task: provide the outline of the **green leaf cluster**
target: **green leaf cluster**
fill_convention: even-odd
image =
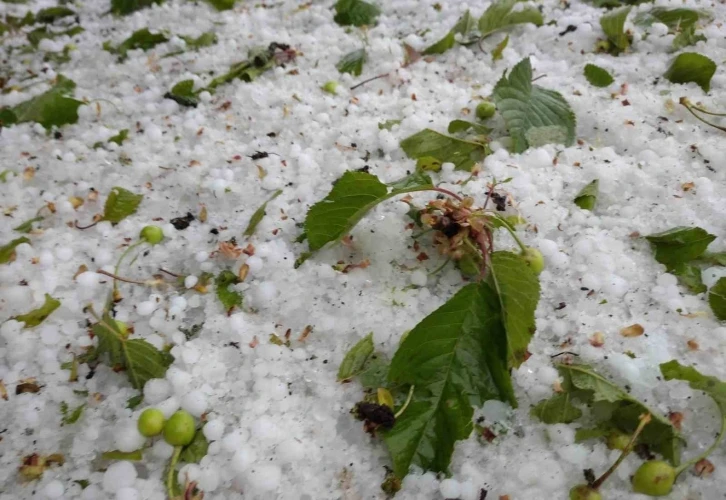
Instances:
[[[647,444],[650,449],[659,453],[674,465],[679,465],[681,451],[684,441],[680,433],[666,417],[659,414],[587,365],[581,364],[555,364],[563,380],[561,392],[537,404],[530,412],[533,416],[548,424],[563,423],[570,423],[581,418],[583,414],[581,407],[588,407],[593,427],[581,427],[576,434],[576,442],[606,436],[614,431],[631,435],[638,426],[640,416],[646,413],[651,414],[652,420],[638,437],[637,443]]]
[[[49,90],[15,106],[0,109],[0,125],[5,126],[27,122],[37,122],[47,129],[57,126],[76,123],[78,119],[78,108],[85,103],[70,97],[76,86],[75,82],[59,74],[55,83]]]
[[[655,259],[660,263],[665,265],[668,272],[678,277],[680,284],[686,287],[693,293],[705,292],[707,288],[702,282],[702,267],[706,265],[726,265],[726,252],[710,253],[706,251],[711,242],[715,240],[716,236],[710,234],[700,227],[683,227],[679,226],[660,233],[652,234],[645,237],[653,249]]]

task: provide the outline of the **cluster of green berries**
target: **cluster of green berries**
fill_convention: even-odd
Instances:
[[[139,432],[146,437],[153,437],[163,433],[163,437],[166,442],[173,446],[186,446],[193,440],[196,430],[196,424],[192,415],[183,410],[176,411],[167,421],[161,410],[154,408],[148,408],[141,413],[137,425]]]

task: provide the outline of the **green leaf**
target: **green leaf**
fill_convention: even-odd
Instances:
[[[336,67],[340,73],[348,73],[356,76],[360,76],[362,72],[364,63],[367,59],[367,55],[365,49],[358,49],[343,56],[336,66]]]
[[[362,0],[338,0],[334,6],[335,12],[334,21],[341,26],[346,26],[350,25],[355,26],[371,25],[375,24],[376,18],[380,13],[380,9],[377,6]]]
[[[15,248],[22,243],[26,243],[30,244],[30,240],[26,237],[21,237],[11,241],[0,248],[0,264],[5,264],[14,260],[16,255]]]
[[[582,416],[582,411],[572,404],[572,395],[568,392],[564,392],[557,394],[546,400],[541,401],[531,410],[530,414],[546,424],[570,423],[578,419]]]
[[[608,40],[613,46],[612,52],[616,55],[624,51],[630,47],[632,37],[627,34],[624,27],[626,19],[631,10],[631,7],[627,7],[600,17],[600,24]]]
[[[138,10],[148,7],[154,4],[160,4],[164,2],[164,0],[111,0],[111,13],[118,15],[127,15]]]
[[[382,435],[392,457],[396,477],[403,478],[413,463],[426,471],[447,472],[456,440],[466,439],[472,431],[473,406],[479,406],[489,399],[498,399],[516,405],[507,365],[507,344],[497,291],[486,281],[465,286],[443,305],[421,321],[408,335],[399,347],[392,361],[388,377],[391,382],[415,385],[414,397],[406,410],[396,421],[392,429]]]
[[[681,262],[675,265],[669,272],[677,276],[679,283],[687,288],[693,293],[701,293],[706,291],[707,287],[703,284],[701,268],[694,264]]]
[[[276,65],[275,52],[281,47],[276,43],[272,43],[267,47],[256,47],[249,50],[249,59],[231,65],[227,73],[221,75],[215,78],[207,85],[206,90],[213,93],[219,85],[225,84],[238,79],[249,83],[253,81],[261,75]]]
[[[35,15],[35,19],[37,23],[48,24],[52,24],[57,20],[62,18],[76,15],[75,11],[65,6],[56,6],[39,10]]]
[[[495,87],[492,95],[498,110],[503,117],[513,141],[513,151],[519,154],[529,148],[552,143],[562,143],[568,146],[574,144],[576,118],[567,101],[558,93],[532,84],[532,70],[529,57],[515,65],[508,78],[505,73]]]
[[[105,203],[104,210],[103,220],[115,224],[135,213],[143,198],[141,194],[137,195],[121,187],[113,187]]]
[[[128,129],[123,129],[117,134],[109,138],[107,142],[115,143],[116,144],[120,146],[128,137],[129,131]]]
[[[693,82],[697,84],[702,88],[704,92],[709,92],[710,88],[710,81],[716,70],[716,64],[709,58],[703,55],[696,53],[691,52],[680,54],[674,59],[669,68],[663,76],[671,82],[680,84]]]
[[[179,459],[179,463],[199,463],[203,457],[207,455],[209,444],[200,427],[196,432],[192,441],[182,449]]]
[[[716,239],[716,236],[710,234],[699,227],[676,227],[666,231],[646,236],[646,237],[655,253],[654,257],[659,262],[665,265],[669,273],[679,265],[697,259],[701,256],[712,241]]]
[[[39,325],[53,313],[62,303],[54,298],[47,293],[45,294],[44,305],[25,314],[16,316],[11,319],[25,323],[24,328],[31,328]]]
[[[122,452],[117,450],[105,452],[103,452],[101,458],[105,460],[114,460],[135,461],[139,461],[143,460],[143,449],[139,449],[131,452]]]
[[[332,190],[325,198],[311,207],[308,212],[304,223],[304,227],[311,253],[318,251],[326,245],[341,239],[374,207],[381,202],[397,195],[415,191],[430,189],[432,185],[431,179],[424,174],[416,173],[390,186],[386,186],[375,176],[366,172],[348,171],[334,183]]]
[[[208,47],[216,44],[218,40],[217,35],[213,32],[204,32],[199,37],[195,38],[188,36],[181,36],[180,38],[184,40],[188,49],[197,50],[201,48]]]
[[[210,4],[217,10],[220,11],[230,10],[234,7],[236,0],[205,0]]]
[[[479,20],[478,25],[482,38],[486,37],[497,31],[519,24],[530,23],[540,27],[543,23],[543,18],[538,9],[529,7],[513,12],[512,11],[519,0],[495,0],[489,8],[487,9]]]
[[[41,216],[37,216],[24,222],[13,229],[13,230],[18,232],[27,234],[31,231],[33,227],[33,223],[42,221],[45,218]]]
[[[424,157],[434,157],[442,163],[449,162],[454,164],[457,170],[471,171],[475,163],[484,159],[488,152],[488,147],[480,143],[459,139],[445,135],[430,129],[425,129],[401,141],[400,145],[409,158],[416,159]]]
[[[671,9],[662,7],[655,7],[649,11],[638,13],[634,22],[639,25],[649,26],[657,22],[667,25],[671,33],[675,33],[679,31],[695,25],[701,17],[707,18],[711,17],[708,12],[693,9],[683,8],[675,8]]]
[[[582,209],[592,211],[595,206],[599,192],[599,180],[595,179],[584,187],[577,195],[574,199],[574,203]]]
[[[398,125],[403,121],[399,119],[389,119],[391,120],[386,120],[382,122],[378,123],[378,126],[379,130],[389,130],[389,131],[394,127],[392,126]]]
[[[492,52],[492,62],[503,59],[503,50],[508,46],[509,40],[509,35],[507,35],[495,48]]]
[[[159,350],[144,339],[129,339],[127,333],[122,333],[114,319],[106,312],[100,320],[91,327],[93,332],[98,339],[97,351],[100,356],[106,355],[110,366],[115,369],[124,369],[133,388],[142,390],[147,381],[154,378],[164,378],[166,371],[175,358],[167,352]]]
[[[477,134],[484,135],[488,135],[493,129],[477,123],[470,122],[463,120],[457,119],[450,122],[447,129],[448,133],[452,134],[466,131],[471,130]]]
[[[243,299],[241,292],[229,290],[229,286],[240,283],[240,279],[236,274],[229,270],[222,270],[215,279],[216,285],[216,294],[218,298],[227,312],[231,312],[234,308],[242,305]]]
[[[716,317],[721,321],[726,321],[726,277],[721,277],[711,289],[710,289],[708,297],[709,304]]]
[[[111,49],[110,51],[118,54],[120,62],[126,59],[128,51],[139,49],[146,51],[158,45],[169,41],[169,39],[164,33],[151,33],[147,27],[133,32],[133,34],[116,47]],[[108,45],[104,48],[108,49]]]
[[[67,36],[72,37],[84,32],[85,31],[81,26],[77,26],[61,31],[50,31],[47,26],[42,26],[31,31],[27,34],[27,38],[30,44],[36,48],[43,39],[54,39],[63,36]]]
[[[443,53],[452,48],[456,43],[456,35],[459,34],[465,37],[473,30],[476,28],[476,21],[467,10],[457,21],[453,28],[441,39],[434,44],[425,49],[422,53],[423,55],[439,54]]]
[[[716,252],[718,253],[705,252],[700,258],[712,264],[722,266],[726,266],[726,252]]]
[[[555,364],[564,380],[563,389],[584,404],[599,408],[600,412],[593,409],[593,415],[600,419],[597,428],[613,427],[627,434],[633,433],[639,422],[639,416],[649,412],[653,418],[640,435],[637,442],[647,444],[652,450],[662,454],[665,458],[676,466],[680,461],[680,455],[683,439],[679,432],[667,418],[655,412],[650,408],[633,397],[627,392],[597,373],[589,366],[581,364]]]
[[[707,41],[707,38],[702,34],[696,32],[696,25],[691,25],[682,29],[673,39],[671,50],[675,52],[687,46],[696,45],[700,41]]]
[[[381,387],[389,387],[392,385],[388,383],[388,374],[390,366],[390,361],[385,354],[378,352],[374,352],[367,359],[357,377],[358,380],[363,388],[371,390]]]
[[[340,382],[348,381],[360,373],[363,369],[368,359],[374,351],[373,337],[372,332],[353,346],[346,354],[340,366],[336,379]]]
[[[189,107],[195,107],[199,104],[198,93],[194,91],[194,80],[190,79],[188,80],[184,80],[174,85],[171,90],[164,95],[164,98],[173,100],[182,106]]]
[[[500,305],[499,310],[506,334],[508,367],[513,368],[520,366],[527,356],[527,348],[536,328],[535,313],[540,294],[540,285],[537,277],[523,258],[517,254],[504,251],[492,252],[489,277],[492,286],[497,292]]]
[[[676,359],[660,365],[660,370],[665,379],[669,381],[674,379],[688,382],[691,389],[702,391],[708,395],[715,401],[718,406],[723,418],[726,418],[726,384],[716,377],[703,375],[693,367],[681,365]]]
[[[84,409],[87,404],[83,404],[71,411],[67,403],[61,401],[60,408],[62,416],[62,425],[70,425],[76,423],[82,415]]]
[[[126,403],[126,408],[128,409],[132,409],[132,410],[139,406],[143,401],[143,396],[144,395],[140,394],[139,395],[129,398]]]
[[[590,84],[596,87],[606,87],[610,85],[615,81],[607,70],[592,64],[587,64],[584,69],[584,75]]]
[[[268,203],[278,197],[282,193],[282,189],[278,190],[254,212],[247,227],[243,233],[243,235],[248,237],[253,235],[257,227],[263,218],[266,214],[266,207]]]
[[[575,437],[575,442],[578,443],[589,440],[594,439],[598,439],[606,437],[610,433],[612,432],[614,428],[606,423],[599,427],[594,428],[590,429],[586,428],[580,428],[576,430]]]
[[[57,126],[78,122],[77,108],[85,103],[67,96],[75,89],[76,83],[58,74],[55,85],[47,91],[13,107],[0,109],[0,120],[5,127],[16,123],[37,122],[47,129]]]

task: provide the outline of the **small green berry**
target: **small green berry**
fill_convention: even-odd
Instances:
[[[320,88],[324,91],[331,94],[336,94],[337,86],[338,88],[338,82],[336,81],[328,81]]]
[[[161,433],[164,427],[165,421],[164,415],[161,410],[154,408],[148,408],[141,413],[137,425],[139,432],[146,437],[152,437]]]
[[[127,323],[118,320],[114,320],[116,326],[118,330],[121,334],[123,337],[127,336],[129,328]]]
[[[190,443],[193,439],[195,432],[196,425],[193,417],[187,412],[183,410],[179,410],[170,417],[163,428],[163,436],[165,441],[172,446],[184,446]]]
[[[639,493],[656,497],[668,495],[671,491],[676,478],[676,471],[671,465],[664,461],[658,460],[653,460],[643,463],[637,470],[632,479],[633,491]]]
[[[164,237],[162,229],[160,227],[153,225],[148,225],[141,230],[139,235],[140,239],[144,240],[152,245],[156,245],[162,241]]]
[[[612,431],[607,437],[606,445],[609,449],[614,450],[624,450],[630,442],[631,437],[628,435],[618,431]]]
[[[496,105],[489,101],[483,101],[477,105],[475,112],[476,116],[479,120],[486,120],[490,118],[495,115],[496,109]]]
[[[602,500],[602,496],[599,492],[588,485],[582,484],[574,487],[570,490],[569,495],[569,500]]]
[[[538,275],[542,272],[545,266],[544,258],[542,254],[538,249],[531,247],[526,247],[520,254],[531,268],[534,273]]]

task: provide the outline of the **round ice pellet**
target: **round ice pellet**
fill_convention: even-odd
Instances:
[[[54,499],[61,498],[65,490],[64,486],[61,482],[57,480],[53,480],[46,485],[43,489],[43,492],[46,497],[50,499]]]
[[[140,500],[139,492],[135,488],[129,487],[124,487],[117,490],[116,495],[116,500]]]
[[[207,410],[207,399],[204,393],[198,390],[194,390],[186,394],[182,400],[182,408],[194,416],[199,417]]]
[[[253,489],[260,492],[270,492],[276,490],[279,486],[282,475],[280,467],[273,464],[267,464],[263,465],[256,465],[248,474],[248,479]]]
[[[222,438],[224,430],[224,424],[221,419],[216,419],[208,422],[203,428],[203,433],[208,441],[216,441]]]
[[[132,486],[136,480],[137,474],[135,467],[129,461],[120,461],[111,464],[104,474],[102,483],[104,490],[110,493],[114,493],[123,488]]]
[[[439,488],[441,495],[445,498],[458,498],[460,495],[460,485],[458,481],[448,478],[441,481]]]

